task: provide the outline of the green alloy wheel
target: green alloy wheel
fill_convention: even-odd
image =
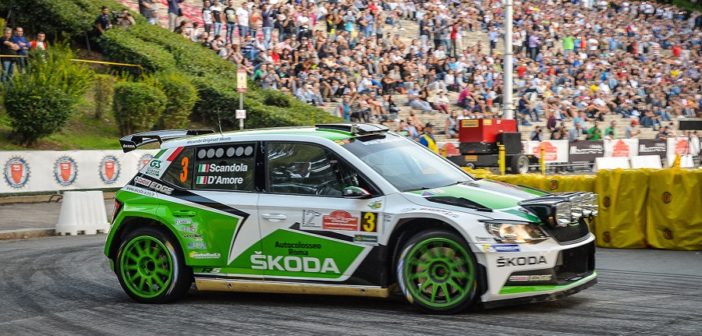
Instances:
[[[192,282],[192,275],[183,262],[183,258],[175,247],[177,242],[156,228],[141,228],[128,234],[121,245],[116,262],[116,273],[125,292],[136,301],[146,303],[165,303],[181,297],[186,294]]]
[[[399,285],[407,299],[422,310],[432,313],[452,314],[465,310],[472,302],[475,295],[477,284],[476,267],[475,262],[464,240],[453,233],[442,231],[427,231],[416,235],[407,242],[398,260],[396,270]]]

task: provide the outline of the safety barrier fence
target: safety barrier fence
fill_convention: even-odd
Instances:
[[[473,176],[527,186],[551,192],[587,191],[599,193],[599,215],[591,224],[598,246],[613,248],[652,248],[686,250],[702,250],[702,169],[674,169],[627,169],[601,170],[595,175],[569,175],[547,176],[535,174],[511,175],[494,175],[487,170],[468,170]]]

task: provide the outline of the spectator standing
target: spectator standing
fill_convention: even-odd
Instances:
[[[640,135],[641,131],[637,126],[638,126],[638,121],[634,119],[632,120],[631,120],[629,125],[626,127],[625,132],[625,138],[628,139],[636,138]]]
[[[0,78],[0,81],[4,83],[10,80],[13,74],[13,71],[15,60],[14,56],[17,56],[17,53],[20,48],[18,45],[12,42],[12,28],[5,28],[3,31],[3,35],[0,39],[0,56],[11,56],[9,57],[4,57],[0,58],[0,60],[2,63],[2,74]]]
[[[139,9],[139,13],[146,18],[148,23],[153,25],[157,23],[157,2],[154,0],[138,0]]]
[[[94,27],[96,28],[98,37],[105,33],[108,30],[112,28],[111,17],[110,19],[109,7],[103,5],[101,9],[101,14],[97,17],[94,23]]]
[[[175,31],[177,24],[177,18],[182,15],[180,4],[184,0],[168,0],[168,29],[171,31]]]
[[[591,128],[587,130],[587,140],[593,141],[597,141],[602,139],[602,131],[599,127],[597,122],[594,122],[592,127]]]
[[[226,39],[227,43],[233,43],[233,37],[234,29],[236,29],[237,19],[236,10],[234,7],[233,0],[228,0],[228,6],[224,10],[224,15],[226,22]]]
[[[617,121],[613,120],[610,122],[610,126],[606,128],[604,134],[605,138],[612,139],[612,140],[616,138],[616,133],[615,135],[616,127],[616,122]]]
[[[433,152],[438,154],[438,147],[435,139],[433,133],[433,123],[427,123],[424,127],[423,134],[419,138],[419,143],[430,149]]]
[[[224,21],[224,6],[222,6],[219,0],[214,0],[213,4],[210,7],[211,14],[213,19],[213,30],[214,28],[213,34],[216,36],[221,35],[222,28]]]
[[[236,10],[237,20],[238,18],[239,32],[242,37],[249,36],[249,18],[250,14],[248,9],[245,7],[245,3],[241,3]]]
[[[584,135],[584,131],[580,123],[574,123],[574,127],[569,130],[568,135],[568,140],[571,141],[576,141],[581,140],[582,136]]]
[[[209,34],[211,33],[212,26],[213,22],[212,12],[210,8],[211,8],[211,4],[210,0],[204,0],[202,11],[202,18],[204,26],[204,31]]]
[[[48,48],[48,44],[46,41],[46,36],[44,32],[38,32],[36,40],[30,41],[30,48],[33,50],[47,50]]]
[[[29,42],[24,35],[24,31],[22,27],[16,27],[14,32],[14,36],[12,38],[12,43],[16,44],[19,48],[16,55],[21,57],[17,59],[18,66],[21,71],[25,68],[30,47],[30,43]]]
[[[136,24],[135,20],[132,16],[128,9],[123,9],[117,19],[117,25],[125,29],[131,26]]]

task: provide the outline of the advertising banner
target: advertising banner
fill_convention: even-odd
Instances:
[[[667,145],[665,140],[653,139],[638,139],[638,154],[642,156],[651,155],[658,155],[662,159],[666,158],[667,149]]]
[[[540,153],[541,147],[543,147],[545,160],[546,163],[568,163],[568,140],[545,140],[541,142],[537,141],[526,141],[526,145],[525,147],[526,154],[530,154],[540,157]]]
[[[594,162],[597,157],[604,157],[604,141],[574,141],[569,144],[569,163],[590,163]]]
[[[638,155],[638,139],[618,139],[614,140],[604,140],[604,157],[625,157],[630,158]]]
[[[127,153],[117,150],[86,150],[84,151],[6,151],[0,152],[0,168],[2,172],[0,179],[0,194],[10,194],[28,192],[38,192],[83,189],[106,189],[121,188],[145,165],[149,162],[158,150],[138,150]]]
[[[692,151],[691,144],[687,137],[678,137],[674,138],[666,138],[667,148],[667,156],[669,164],[675,160],[676,155],[684,156],[687,155],[691,155]]]

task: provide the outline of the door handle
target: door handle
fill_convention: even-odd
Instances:
[[[273,222],[278,222],[287,219],[287,216],[283,214],[273,213],[275,214],[262,214],[262,217],[267,220]]]
[[[184,210],[173,211],[175,217],[192,217],[196,216],[196,213],[194,211]]]

